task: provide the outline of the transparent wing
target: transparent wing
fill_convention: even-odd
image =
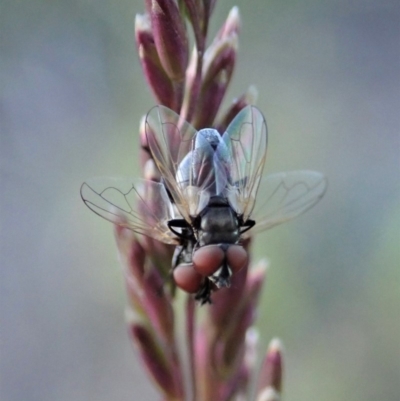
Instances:
[[[327,187],[327,179],[320,173],[312,171],[293,171],[274,174],[267,176],[261,180],[260,187],[258,192],[257,203],[251,217],[257,224],[242,236],[246,238],[254,233],[262,231],[273,227],[295,218],[308,210],[312,207],[321,199],[325,192]]]
[[[228,166],[223,164],[220,159],[216,156],[216,150],[218,146],[222,141],[220,134],[215,129],[204,129],[199,131],[196,135],[193,148],[185,157],[180,164],[177,174],[177,182],[189,204],[190,215],[195,216],[199,214],[208,203],[210,197],[223,194],[227,184],[228,174]]]
[[[230,173],[229,183],[226,190],[226,195],[232,207],[239,215],[243,215],[243,220],[246,221],[251,214],[254,206],[258,188],[260,181],[266,158],[267,146],[267,127],[265,119],[261,112],[255,106],[248,106],[241,110],[228,127],[222,138],[224,146],[221,145],[217,151],[219,158],[230,165],[229,169]]]
[[[182,120],[178,114],[166,107],[162,106],[156,106],[149,111],[146,118],[145,130],[149,148],[153,158],[163,178],[168,189],[183,217],[188,220],[189,218],[189,206],[181,188],[178,184],[176,179],[179,166],[185,157],[194,147],[194,141],[197,131],[188,123]]]
[[[222,165],[220,159],[215,156],[218,145],[222,143],[221,137],[215,129],[204,129],[198,132],[188,123],[184,121],[173,111],[163,106],[156,106],[146,115],[146,133],[148,145],[153,158],[174,201],[181,215],[188,221],[199,213],[207,204],[210,197],[223,192],[226,187],[227,179],[226,166]]]
[[[81,187],[81,196],[86,205],[94,212],[100,216],[116,224],[124,226],[137,233],[145,235],[168,244],[178,244],[179,240],[171,231],[167,225],[168,221],[174,218],[174,208],[170,201],[165,187],[160,183],[147,180],[126,178],[119,178],[99,177],[84,182]]]

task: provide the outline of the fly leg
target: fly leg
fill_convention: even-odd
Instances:
[[[201,305],[208,304],[206,303],[210,304],[212,303],[211,298],[211,290],[212,290],[211,286],[212,286],[210,281],[208,278],[204,278],[204,281],[200,289],[196,294],[195,296],[195,300],[200,302]]]
[[[171,272],[177,267],[180,262],[181,264],[181,259],[183,255],[184,247],[182,246],[176,246],[172,259],[171,264],[172,267]]]
[[[218,288],[230,287],[231,283],[230,278],[232,274],[232,272],[225,259],[223,263],[223,264],[220,269],[219,269],[211,276],[209,276],[209,278],[217,287]]]

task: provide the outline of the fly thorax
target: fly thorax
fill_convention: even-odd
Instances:
[[[204,128],[206,129],[201,129],[198,134],[198,138],[202,137],[202,138],[206,139],[210,146],[215,150],[221,142],[221,136],[217,130],[209,128]]]
[[[239,231],[239,222],[233,209],[228,206],[208,206],[204,211],[201,218],[198,234],[199,245],[201,246],[220,243],[233,244],[239,240],[240,229]]]

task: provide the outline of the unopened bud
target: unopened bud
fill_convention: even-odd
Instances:
[[[203,85],[207,85],[208,82],[213,80],[215,76],[219,74],[221,70],[233,71],[234,66],[238,49],[238,35],[234,33],[226,37],[222,38],[212,43],[206,51],[204,55],[203,78]]]
[[[141,15],[137,14],[135,21],[135,33],[139,56],[143,71],[146,79],[158,103],[169,107],[173,107],[175,98],[174,87],[172,82],[168,76],[161,63],[156,47],[151,29],[150,21],[147,15]]]
[[[222,135],[230,123],[239,112],[244,108],[249,105],[255,105],[257,101],[258,96],[258,92],[255,86],[251,85],[244,94],[239,97],[234,99],[231,105],[222,117],[220,121],[216,126],[216,128]]]
[[[180,15],[179,10],[174,0],[150,0],[151,4],[150,17],[154,39],[157,50],[161,63],[170,79],[177,82],[183,81],[185,77],[185,73],[188,62],[188,41],[185,24]]]
[[[248,277],[247,282],[246,280],[245,298],[249,298],[249,302],[253,304],[253,305],[257,305],[265,280],[268,264],[267,260],[263,259],[256,264],[253,268],[249,270]]]
[[[181,389],[177,388],[173,375],[170,364],[165,358],[165,353],[161,346],[146,326],[133,321],[134,322],[128,322],[129,331],[133,340],[136,344],[142,360],[145,366],[153,379],[163,392],[165,394],[173,399],[180,399],[182,393]]]
[[[219,31],[216,36],[216,39],[220,39],[228,36],[232,34],[233,33],[238,34],[240,30],[241,25],[239,9],[236,5],[230,11],[227,18],[225,22]]]
[[[204,128],[212,125],[227,89],[234,69],[238,46],[238,39],[236,34],[233,34],[228,37],[220,40],[212,44],[207,50],[204,57],[203,81],[196,114],[194,121],[195,128]]]
[[[276,338],[271,341],[269,346],[261,368],[260,375],[258,382],[258,389],[260,390],[267,387],[273,387],[279,394],[282,390],[283,361],[282,352],[282,342]]]

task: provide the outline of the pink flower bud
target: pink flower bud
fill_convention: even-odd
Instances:
[[[224,368],[231,370],[238,366],[242,361],[245,355],[246,348],[245,343],[246,334],[249,328],[253,324],[255,317],[255,309],[253,305],[244,305],[237,315],[236,319],[232,323],[230,328],[224,332],[225,340],[225,344],[223,356],[223,360]]]
[[[282,359],[282,344],[280,340],[275,338],[271,341],[262,365],[258,382],[258,388],[260,392],[263,389],[269,387],[273,387],[279,394],[282,390],[283,360]]]
[[[175,108],[175,93],[174,86],[168,75],[164,69],[160,60],[154,41],[153,33],[152,33],[149,19],[147,15],[136,15],[135,24],[135,29],[136,41],[140,60],[145,77],[158,103],[171,108]]]
[[[174,371],[171,367],[171,365],[165,357],[162,347],[148,329],[148,328],[139,323],[131,322],[129,325],[130,334],[138,349],[143,362],[150,375],[159,387],[166,397],[170,397],[173,399],[181,399],[183,392],[182,383],[179,383],[174,376]]]
[[[262,289],[265,282],[266,273],[268,268],[268,260],[263,259],[250,269],[247,280],[246,285],[245,294],[245,298],[248,298],[251,303],[255,306],[257,305],[260,294]]]
[[[216,129],[222,134],[224,133],[229,124],[233,119],[245,106],[257,104],[256,103],[258,95],[258,92],[255,86],[251,85],[244,94],[239,97],[234,99],[231,105],[221,118],[220,122],[216,125]]]
[[[204,57],[203,81],[195,115],[194,124],[196,128],[201,128],[208,127],[212,125],[228,86],[234,69],[238,45],[238,39],[236,34],[232,33],[230,36],[219,40],[213,43],[206,51]]]
[[[239,8],[235,5],[230,11],[227,18],[225,22],[216,36],[216,39],[220,39],[229,36],[233,33],[238,34],[240,29],[241,24],[240,17]]]
[[[207,327],[197,327],[195,338],[195,364],[196,362],[195,370],[196,374],[197,400],[216,400],[220,399],[219,394],[220,378],[216,371],[217,367],[214,362],[213,357],[214,352],[210,347],[209,338],[211,330]]]
[[[135,237],[133,232],[125,228],[121,231],[116,227],[116,235],[119,252],[120,261],[123,267],[125,281],[127,292],[131,306],[136,309],[138,313],[143,313],[144,310],[143,305],[143,283],[144,267],[146,255],[144,250],[139,241]]]
[[[213,81],[209,83],[200,95],[200,99],[198,101],[198,108],[196,108],[196,114],[193,123],[194,126],[199,129],[212,126],[213,124],[219,108],[225,95],[228,84],[228,76],[226,71],[222,70],[219,75],[215,77]]]
[[[174,0],[146,0],[151,3],[150,14],[151,24],[155,43],[161,63],[170,79],[177,82],[183,81],[185,77],[185,73],[188,63],[188,42],[185,25],[180,15],[179,10]]]
[[[170,342],[173,342],[174,328],[174,311],[172,307],[172,300],[171,298],[164,289],[164,281],[157,268],[153,267],[146,272],[143,284],[144,295],[143,304],[149,320],[156,331]]]
[[[206,17],[204,5],[202,0],[183,0],[184,5],[186,9],[186,12],[192,26],[194,33],[196,39],[202,36],[201,28],[204,28],[204,24],[209,22]]]
[[[206,51],[204,55],[203,78],[203,86],[205,86],[219,74],[221,70],[231,71],[232,73],[238,49],[238,38],[237,34],[233,33],[232,34],[214,42]]]

